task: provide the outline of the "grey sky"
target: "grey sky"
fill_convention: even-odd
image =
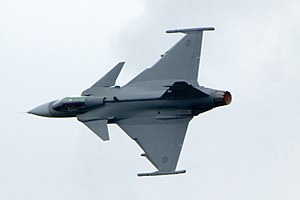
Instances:
[[[131,0],[126,2],[64,0],[56,1],[17,0],[13,1],[1,0],[0,5],[0,67],[1,100],[2,106],[0,132],[0,199],[75,199],[227,199],[300,199],[300,133],[299,112],[300,61],[299,54],[300,38],[299,34],[300,26],[299,1],[294,0],[280,1],[255,0],[251,1],[232,0],[228,1],[170,1],[146,1]],[[75,96],[95,82],[119,61],[127,61],[117,83],[124,84],[145,68],[150,66],[171,46],[183,36],[179,34],[165,34],[166,29],[192,27],[214,26],[217,31],[204,33],[199,80],[199,84],[218,89],[228,89],[233,94],[233,103],[229,106],[214,110],[194,118],[190,124],[177,169],[187,169],[187,174],[175,176],[142,178],[136,177],[136,173],[155,170],[145,158],[139,156],[142,150],[116,126],[109,126],[111,141],[104,143],[75,119],[48,119],[19,114],[50,100],[67,96]]]

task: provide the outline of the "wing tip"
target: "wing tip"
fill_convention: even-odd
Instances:
[[[213,31],[216,29],[213,27],[200,27],[198,28],[189,28],[181,29],[167,30],[166,33],[188,33],[192,32],[205,31]]]
[[[158,171],[147,173],[139,173],[136,175],[140,177],[147,176],[153,176],[168,175],[173,175],[186,173],[186,170],[180,170],[176,171]]]

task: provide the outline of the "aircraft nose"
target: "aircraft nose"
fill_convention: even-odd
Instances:
[[[52,116],[49,111],[49,104],[51,103],[46,103],[44,104],[43,104],[27,112],[29,114],[37,115],[39,116],[50,117]]]

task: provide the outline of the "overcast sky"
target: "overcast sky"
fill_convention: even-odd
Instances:
[[[250,200],[281,199],[298,200],[300,196],[300,92],[300,50],[300,2],[296,0],[252,0],[207,1],[191,0],[182,1],[176,0],[131,0],[115,2],[106,0],[53,0],[49,1],[27,0],[0,0],[0,68],[1,102],[2,106],[0,118],[0,199],[10,200],[121,199],[207,199]],[[49,101],[67,96],[77,96],[95,82],[119,61],[127,61],[118,81],[121,86],[144,69],[150,66],[183,35],[179,34],[165,34],[166,29],[212,26],[217,30],[204,33],[199,79],[199,84],[212,88],[229,90],[233,96],[233,103],[229,106],[215,109],[194,118],[190,124],[177,169],[188,169],[185,175],[139,178],[136,173],[156,171],[149,161],[139,155],[143,152],[132,140],[115,125],[109,125],[111,141],[103,142],[82,124],[75,119],[49,119],[23,114],[36,106]]]

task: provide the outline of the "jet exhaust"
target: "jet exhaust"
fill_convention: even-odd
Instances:
[[[227,91],[216,91],[213,96],[215,105],[217,106],[221,106],[228,105],[231,103],[232,99],[231,93]]]

